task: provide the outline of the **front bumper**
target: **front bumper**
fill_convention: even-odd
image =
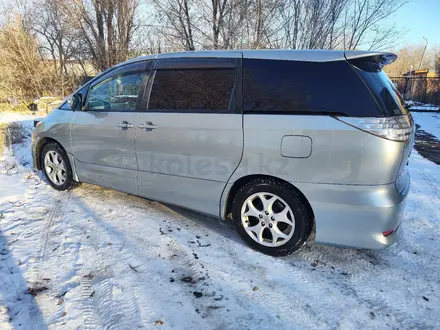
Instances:
[[[36,149],[37,147],[38,141],[36,137],[34,135],[32,138],[31,146],[32,160],[33,164],[33,168],[36,170],[40,169],[39,168],[38,162]]]
[[[409,173],[405,171],[399,178],[396,183],[385,185],[367,186],[320,184],[301,184],[297,186],[304,194],[309,201],[314,212],[316,224],[316,243],[321,244],[327,244],[345,247],[373,249],[382,249],[394,243],[397,238],[405,206],[405,200],[408,194],[410,185],[410,178]],[[392,234],[385,237],[383,233],[390,230],[394,230]]]

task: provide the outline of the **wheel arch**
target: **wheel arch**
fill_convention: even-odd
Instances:
[[[42,137],[38,142],[35,153],[37,170],[41,170],[41,152],[45,145],[52,142],[57,144],[63,149],[67,156],[68,154],[65,149],[60,142],[50,137]]]
[[[244,176],[235,181],[227,192],[227,196],[225,200],[225,203],[221,210],[221,218],[226,220],[231,212],[233,200],[236,194],[240,188],[256,178],[265,178],[274,180],[279,181],[285,183],[290,186],[294,190],[295,190],[300,198],[302,203],[306,206],[306,209],[310,212],[310,216],[313,220],[313,228],[316,221],[312,207],[305,195],[294,185],[287,181],[274,176],[258,174]]]

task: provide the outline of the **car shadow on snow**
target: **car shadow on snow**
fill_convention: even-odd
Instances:
[[[440,166],[440,141],[433,135],[421,129],[420,125],[416,124],[415,148],[420,155]]]
[[[105,188],[95,185],[87,184],[83,184],[82,187],[87,187],[87,193],[97,196],[100,196],[103,191],[121,194],[118,198],[128,207],[137,207],[140,205],[144,208],[153,210],[160,213],[162,218],[165,218],[172,223],[175,227],[184,226],[186,221],[190,221],[196,225],[220,235],[241,245],[245,248],[247,246],[241,239],[235,230],[232,221],[223,221],[218,218],[204,214],[188,209],[174,205],[158,202],[141,197],[120,192],[111,189]],[[202,233],[193,233],[196,235]],[[45,178],[42,179],[47,182]]]
[[[199,252],[201,248],[212,249],[214,244],[202,244],[205,238],[211,230],[237,242],[246,248],[232,228],[222,223],[217,219],[173,206],[168,206],[138,197],[91,185],[84,184],[77,190],[69,192],[71,204],[81,211],[81,217],[86,221],[92,222],[93,230],[85,240],[91,239],[100,259],[93,269],[93,289],[101,293],[100,285],[113,277],[117,277],[123,267],[142,285],[149,282],[154,271],[154,289],[141,292],[142,300],[117,306],[123,308],[137,305],[141,312],[150,313],[142,302],[147,300],[149,305],[154,306],[153,311],[165,313],[168,309],[169,300],[181,304],[188,302],[192,303],[197,314],[204,318],[208,316],[223,297],[208,289],[222,285],[209,276],[210,268],[203,256]],[[115,200],[123,207],[128,207],[121,213],[115,214],[106,207],[96,210],[93,206],[97,200],[105,200],[109,198],[109,207],[113,208]],[[143,322],[133,317],[122,314],[118,324],[120,328],[128,320],[134,329],[137,323]],[[139,226],[143,219],[139,215],[157,220],[157,226]],[[157,294],[157,289],[163,286],[174,292],[181,291],[177,296]],[[205,301],[213,301],[205,306],[196,294],[203,294]],[[199,245],[190,244],[188,230]],[[108,310],[103,312],[98,311],[105,324]],[[93,299],[102,299],[102,293],[95,295]],[[133,209],[134,217],[130,217],[130,209]],[[187,228],[185,219],[192,223]],[[117,284],[130,286],[129,282]],[[138,315],[137,311],[131,311],[133,315]],[[133,229],[138,231],[130,236]],[[107,251],[113,251],[110,257]],[[132,228],[127,222],[133,223]],[[95,300],[94,305],[100,305]],[[182,239],[178,236],[182,233]]]
[[[28,283],[20,267],[21,261],[16,262],[13,252],[15,243],[19,244],[20,236],[14,233],[2,232],[0,229],[0,318],[6,316],[9,318],[5,320],[0,319],[0,323],[5,321],[10,323],[13,328],[30,327],[30,328],[47,329],[43,316],[35,297],[48,288],[40,283]],[[31,130],[32,122],[28,120],[9,123],[4,131],[4,139],[0,139],[10,151],[13,155],[15,164],[7,164],[6,175],[14,175],[22,172],[23,168],[31,166],[29,159],[31,159],[30,152],[27,148],[30,143]],[[8,204],[2,204],[0,207],[0,222],[11,214],[8,210]],[[22,219],[13,219],[17,222]]]
[[[191,210],[172,205],[162,204],[171,210],[175,212],[184,218],[208,229],[216,232],[224,237],[242,245],[246,247],[248,246],[244,243],[235,230],[233,223],[229,220],[224,221],[214,217],[196,212]]]
[[[47,325],[45,325],[42,313],[34,297],[48,288],[36,284],[29,286],[19,266],[16,261],[10,248],[18,239],[9,242],[7,238],[0,230],[0,315],[6,312],[9,319],[3,321],[9,321],[13,328],[29,327],[32,328],[47,329]]]
[[[87,188],[87,192],[100,198],[105,198],[102,192],[122,194],[117,197],[121,204],[131,207],[140,205],[146,209],[150,209],[161,213],[161,218],[167,219],[168,222],[172,224],[174,232],[176,228],[184,226],[187,220],[193,223],[197,226],[192,226],[192,231],[199,227],[214,232],[226,239],[240,245],[242,249],[252,250],[238,235],[231,220],[224,220],[204,214],[188,209],[173,205],[153,201],[137,196],[117,192],[113,190],[93,185],[85,184],[82,189]],[[362,249],[358,249],[342,248],[333,246],[319,245],[314,242],[315,236],[313,232],[305,245],[298,251],[286,257],[278,257],[276,258],[290,262],[304,261],[307,263],[314,264],[318,261],[321,265],[334,263],[342,268],[347,264],[352,264],[355,259],[362,264],[375,265],[383,264],[387,261],[381,257],[381,253]],[[75,200],[96,219],[95,212],[86,206],[81,196],[74,196]],[[102,219],[97,219],[100,224],[107,226],[108,223]],[[203,230],[199,232],[193,232],[195,236],[203,236]],[[117,232],[118,228],[114,227],[112,230]],[[263,255],[259,252],[255,251],[256,255]]]
[[[315,244],[315,235],[313,232],[305,244],[296,252],[286,257],[276,257],[279,259],[293,262],[301,260],[309,262],[313,265],[316,264],[333,264],[342,267],[347,263],[347,260],[356,258],[362,262],[372,265],[378,265],[385,262],[380,256],[380,252],[376,252],[363,249],[354,249]],[[165,206],[188,220],[196,223],[210,230],[212,230],[226,238],[242,245],[244,249],[250,249],[238,235],[231,220],[222,221],[217,218],[198,213],[194,211],[170,205]]]
[[[114,219],[107,219],[107,207],[94,209],[95,202],[111,198],[123,207],[128,207],[120,214],[128,214],[131,207],[138,214],[152,215],[157,218],[159,225],[163,219],[174,230],[168,234],[164,228],[164,235],[169,235],[172,240],[183,245],[184,250],[191,252],[192,247],[185,244],[186,240],[177,239],[179,232],[175,228],[185,226],[185,219],[194,223],[189,229],[193,231],[194,235],[204,236],[206,229],[211,230],[234,242],[236,249],[230,249],[226,246],[224,251],[217,255],[226,257],[223,262],[231,262],[231,268],[224,266],[228,270],[235,271],[238,277],[242,278],[252,272],[257,277],[275,266],[278,271],[277,276],[281,286],[289,290],[288,283],[307,284],[305,294],[311,299],[316,298],[315,293],[323,291],[330,285],[357,302],[364,304],[368,307],[373,304],[366,300],[364,289],[358,290],[358,280],[365,276],[372,282],[382,271],[395,268],[387,262],[388,255],[364,250],[341,249],[336,247],[322,246],[309,242],[298,252],[285,258],[271,258],[258,252],[254,252],[241,241],[230,222],[221,222],[220,220],[178,207],[154,203],[142,198],[117,192],[111,190],[85,184],[80,188],[71,192],[71,202],[81,209],[84,220],[90,218],[104,234],[96,241],[97,249],[116,249],[114,256],[117,260],[116,269],[121,270],[120,266],[126,266],[128,272],[147,278],[151,265],[156,264],[156,271],[164,281],[156,282],[168,285],[168,278],[183,277],[191,273],[191,265],[201,263],[207,267],[202,269],[210,272],[218,266],[196,250],[200,258],[196,257],[197,261],[193,260],[191,253],[187,254],[189,258],[181,258],[186,252],[181,250],[166,251],[166,245],[154,246],[155,241],[148,238],[148,231],[136,233],[135,238],[119,226],[126,220],[130,220],[118,214]],[[189,296],[172,298],[178,301],[193,297],[193,290],[205,292],[206,288],[198,286],[207,283],[212,287],[221,287],[228,284],[230,298],[234,297],[233,291],[238,288],[237,283],[227,284],[215,277],[211,277],[188,289],[183,289]],[[166,310],[161,295],[156,295],[152,292],[144,292],[150,304],[156,306],[157,310]],[[112,272],[104,272],[97,267],[93,284],[95,289],[107,280]],[[277,299],[287,301],[292,292],[286,290],[285,294],[276,295]],[[219,252],[211,250],[219,244],[214,244],[206,250],[207,254]],[[236,269],[237,265],[241,268],[248,269],[243,274]],[[104,265],[112,265],[111,260],[101,260]],[[195,308],[200,308],[196,300],[191,300]],[[253,288],[265,286],[257,281]],[[315,313],[314,308],[320,308],[320,304],[316,304],[310,313]],[[309,287],[317,289],[311,293],[307,291]],[[107,241],[111,237],[112,245],[107,246]],[[125,316],[121,316],[121,322],[126,321]],[[374,291],[380,295],[380,288]],[[132,319],[134,325],[139,321]],[[263,287],[266,292],[270,287]],[[146,245],[142,243],[144,236]],[[130,265],[136,266],[134,270]],[[137,265],[142,265],[138,270]],[[175,273],[170,270],[176,269]],[[167,255],[171,256],[168,260]]]
[[[305,245],[291,255],[284,257],[276,257],[276,259],[284,260],[293,265],[298,262],[303,262],[312,265],[312,269],[317,267],[313,265],[319,264],[321,266],[328,265],[329,271],[333,265],[338,268],[343,269],[347,267],[355,269],[354,264],[359,264],[372,267],[386,264],[386,258],[382,256],[380,251],[373,251],[362,249],[343,248],[334,246],[315,244],[315,235],[313,232],[305,244]],[[238,235],[231,220],[223,220],[187,209],[181,207],[159,203],[159,204],[176,213],[185,220],[190,221],[199,225],[206,229],[211,230],[229,240],[241,245],[243,249],[252,250]],[[149,200],[136,196],[131,196],[145,203]],[[259,252],[254,251],[258,255],[264,255]]]
[[[252,250],[238,235],[231,220],[224,220],[204,214],[188,209],[173,205],[157,202],[133,195],[118,192],[111,189],[103,188],[99,186],[86,184],[81,187],[87,186],[87,193],[105,198],[100,193],[105,192],[121,194],[118,198],[122,204],[130,207],[142,204],[142,208],[154,210],[161,213],[161,217],[172,223],[173,229],[184,226],[187,220],[197,225],[192,227],[193,230],[199,227],[216,233],[224,238],[237,244],[243,249]],[[315,235],[312,233],[305,245],[298,251],[286,257],[276,257],[293,264],[299,262],[312,265],[317,264],[322,266],[327,265],[329,269],[333,266],[343,269],[347,267],[354,269],[356,268],[355,264],[374,266],[387,263],[385,257],[378,252],[361,249],[342,248],[333,246],[321,245],[314,243]],[[85,211],[90,214],[92,218],[96,219],[97,223],[110,229],[113,233],[118,233],[119,229],[111,225],[106,221],[97,216],[95,212],[86,205],[82,197],[73,195],[73,199],[78,202]],[[194,232],[194,236],[203,235],[203,229],[198,232]],[[260,252],[254,251],[256,256],[262,255]],[[40,175],[45,182],[46,180],[44,176]],[[186,246],[191,249],[190,245]]]

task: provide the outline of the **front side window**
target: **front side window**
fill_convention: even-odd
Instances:
[[[135,71],[133,72],[125,72],[108,77],[102,80],[90,88],[85,109],[90,110],[113,111],[135,111],[137,102],[143,79],[146,73],[145,71]]]
[[[65,101],[59,108],[61,110],[68,110],[68,111],[72,110],[72,109],[69,103],[67,102],[69,101]]]
[[[173,112],[177,111],[196,112],[224,112],[228,111],[231,98],[234,87],[235,75],[235,69],[216,69],[187,69],[157,70],[155,76],[154,81],[150,95],[148,109]]]

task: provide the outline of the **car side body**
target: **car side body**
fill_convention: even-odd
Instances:
[[[81,109],[75,111],[66,103],[52,112],[34,129],[32,145],[34,168],[41,169],[40,153],[46,143],[55,142],[62,146],[68,156],[75,181],[94,184],[154,200],[187,208],[226,220],[231,212],[234,197],[240,188],[256,178],[274,179],[291,186],[314,219],[317,243],[359,248],[380,249],[393,243],[402,218],[410,181],[406,165],[414,142],[413,121],[388,85],[377,92],[367,79],[383,72],[365,73],[355,61],[370,61],[382,64],[394,56],[388,53],[351,51],[278,51],[202,51],[162,54],[137,58],[117,65],[82,86],[75,94],[81,96]],[[395,115],[407,118],[411,131],[408,138],[401,141],[391,140],[359,128],[356,123],[363,118],[387,118]],[[399,108],[399,113],[387,114],[390,102]],[[111,91],[116,91],[112,97],[102,101]]]

